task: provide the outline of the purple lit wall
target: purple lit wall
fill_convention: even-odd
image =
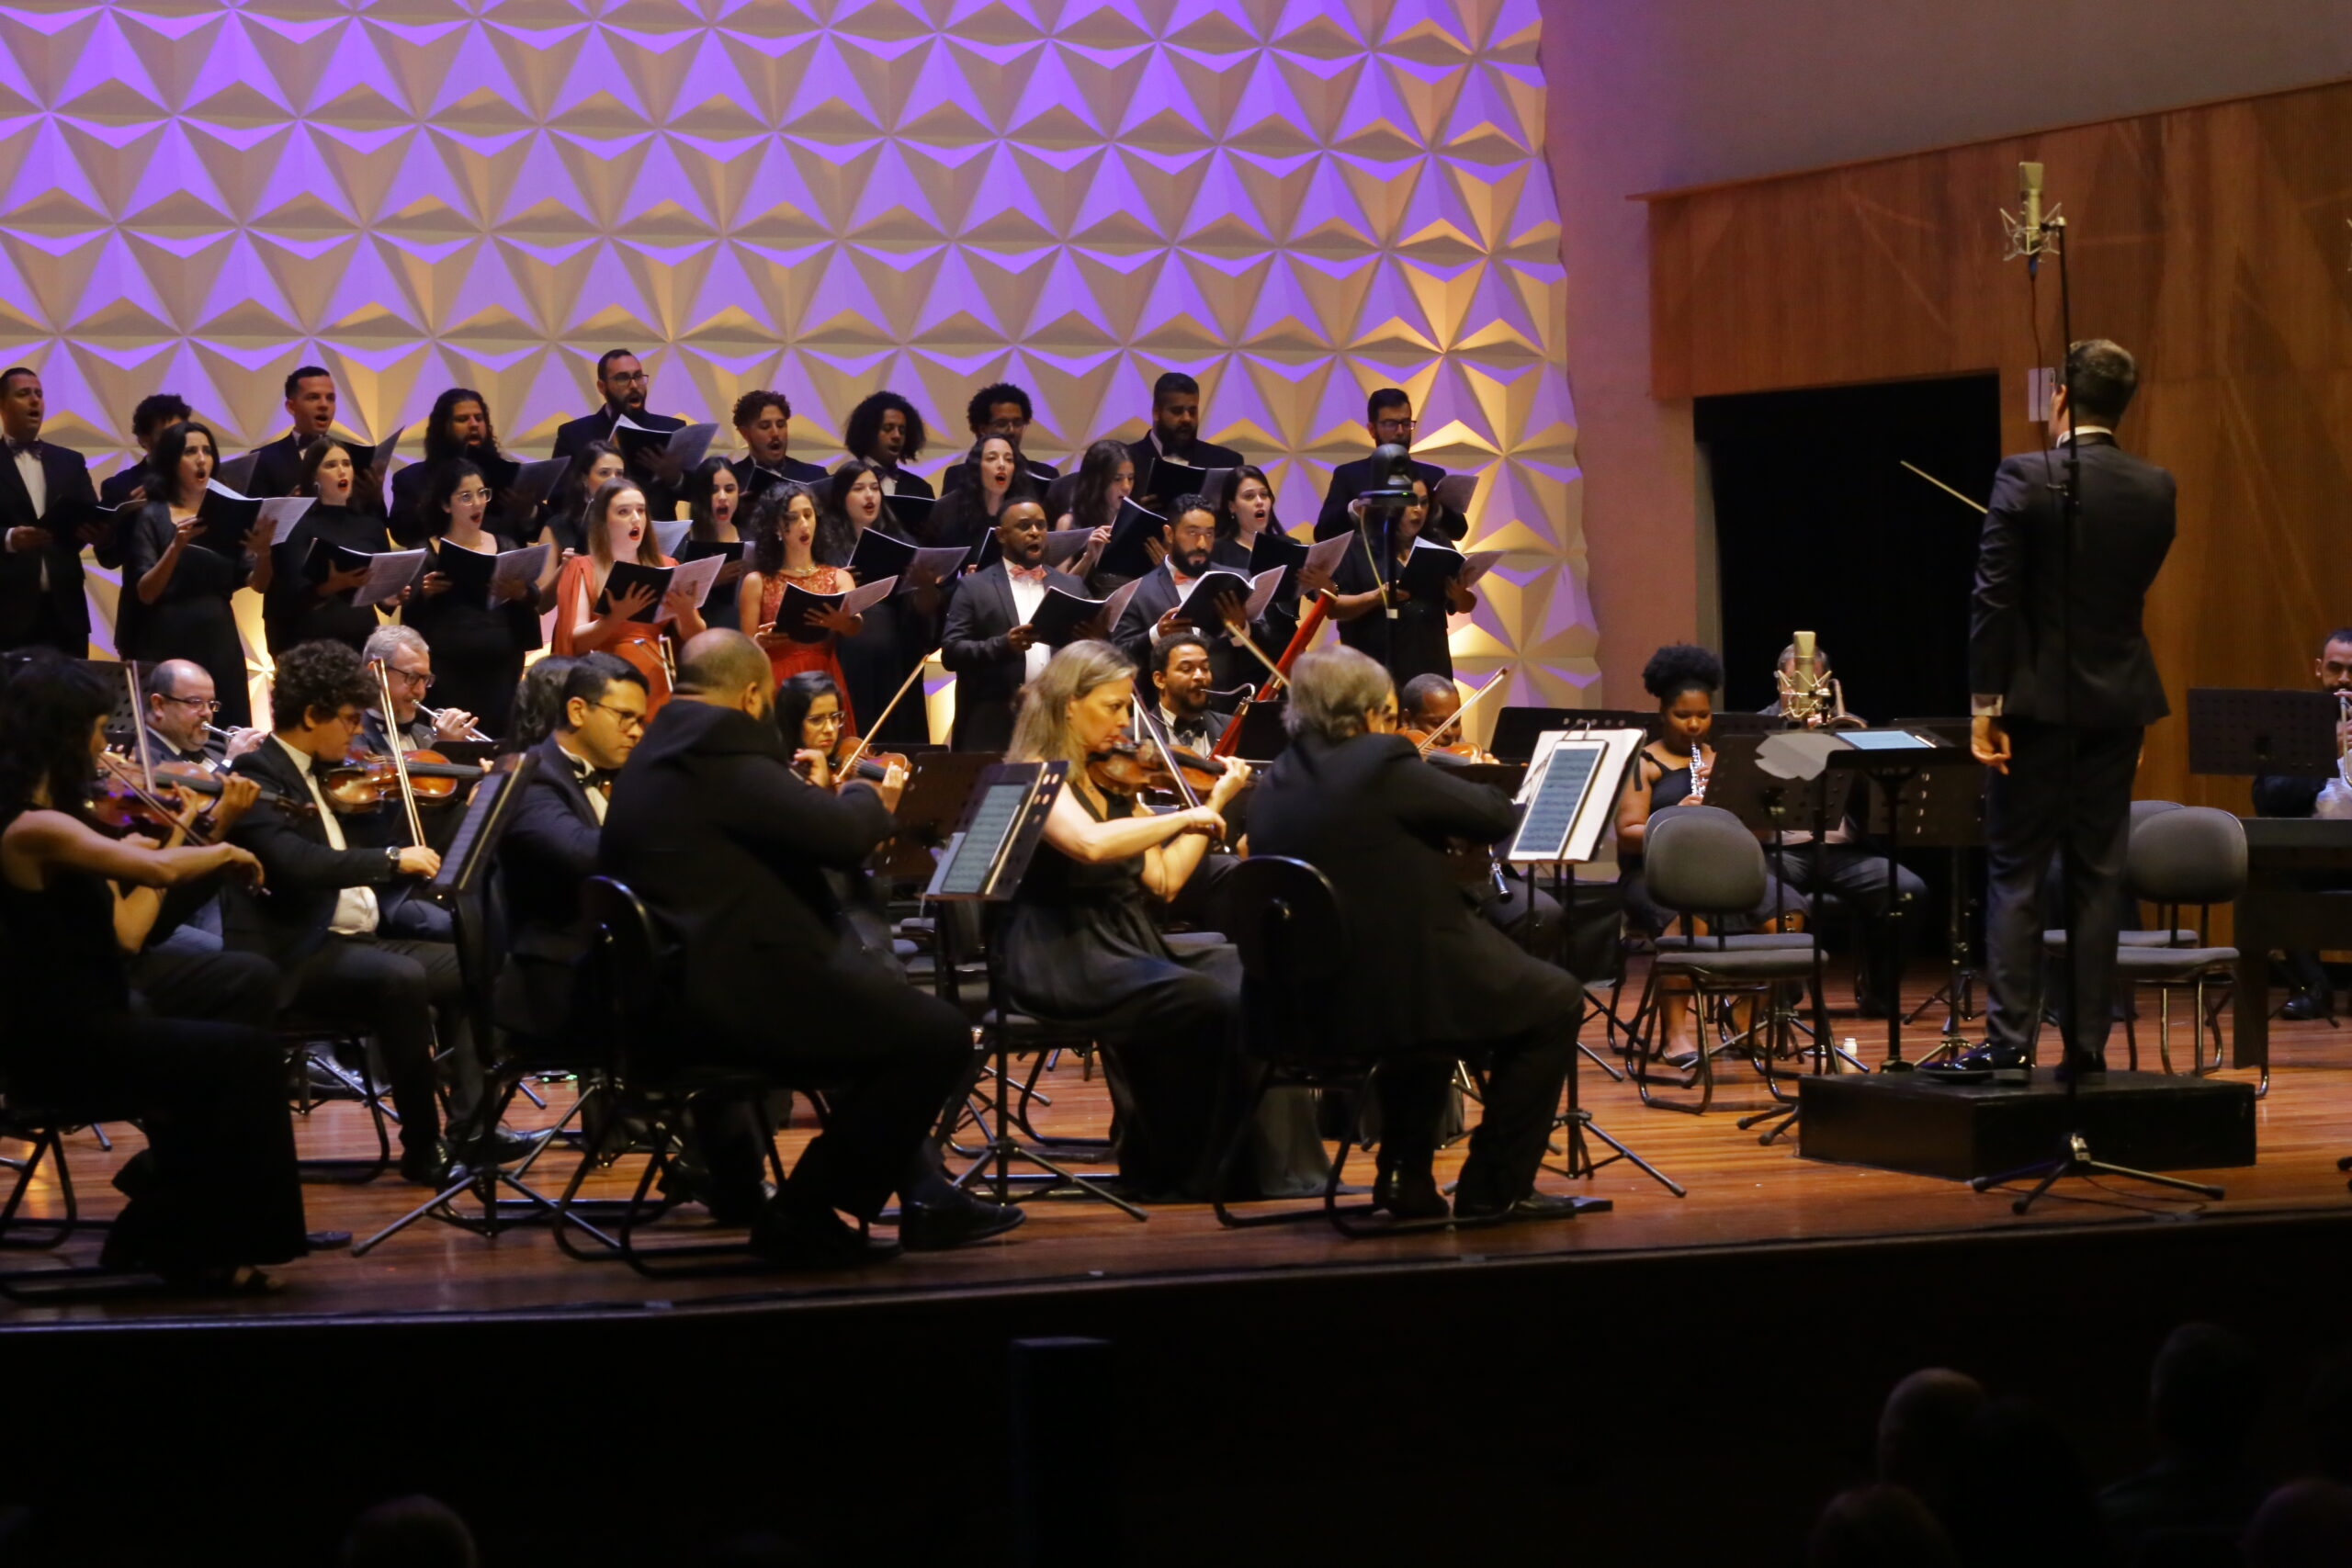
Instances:
[[[736,393],[775,385],[794,400],[796,455],[830,461],[849,407],[883,385],[909,394],[942,436],[922,467],[952,457],[969,390],[996,378],[1023,382],[1039,400],[1032,446],[1047,457],[1144,428],[1153,376],[1181,367],[1204,382],[1206,433],[1268,463],[1287,523],[1307,524],[1329,466],[1363,451],[1363,392],[1392,381],[1415,393],[1424,455],[1482,476],[1471,543],[1512,549],[1454,638],[1464,674],[1512,666],[1517,699],[1571,702],[1595,671],[1561,323],[1558,215],[1543,151],[1544,98],[1532,0],[864,4],[297,0],[215,8],[158,0],[147,6],[0,6],[0,355],[42,369],[57,439],[99,455],[124,451],[132,403],[159,387],[181,391],[237,447],[279,433],[278,378],[309,358],[334,370],[351,428],[372,436],[418,421],[444,385],[482,388],[513,449],[543,451],[559,422],[587,411],[595,354],[627,344],[650,360],[657,410],[720,420]]]

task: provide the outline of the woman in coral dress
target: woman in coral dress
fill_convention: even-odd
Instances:
[[[778,683],[794,674],[810,670],[827,674],[842,692],[848,689],[839,659],[839,641],[862,630],[863,617],[823,607],[806,608],[797,626],[778,624],[788,585],[817,594],[845,594],[857,585],[844,566],[820,563],[818,504],[810,487],[788,481],[762,491],[752,513],[753,570],[745,576],[741,600],[741,629],[766,649]]]

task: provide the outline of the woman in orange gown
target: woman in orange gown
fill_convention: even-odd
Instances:
[[[820,545],[820,513],[814,491],[807,485],[788,481],[763,491],[753,506],[751,520],[753,568],[745,577],[740,601],[742,630],[766,649],[778,682],[808,670],[826,673],[844,694],[848,686],[839,660],[839,641],[862,630],[863,617],[820,607],[808,609],[798,628],[777,625],[787,584],[819,594],[846,593],[857,585],[844,565],[821,564],[830,557],[846,558],[847,542],[830,538]]]
[[[661,641],[666,634],[690,638],[706,628],[690,592],[673,588],[664,603],[673,619],[659,625],[647,618],[654,611],[653,592],[643,585],[611,599],[601,612],[597,607],[615,560],[628,559],[646,566],[670,568],[677,563],[661,553],[653,537],[645,497],[640,488],[624,479],[603,484],[589,501],[582,521],[590,553],[569,560],[559,580],[552,651],[571,657],[602,649],[622,658],[644,675],[649,688],[649,718],[671,695],[670,670]]]

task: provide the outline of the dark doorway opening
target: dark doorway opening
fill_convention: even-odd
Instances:
[[[1966,641],[1969,596],[1980,525],[1979,513],[1902,467],[1905,459],[1979,502],[1987,498],[2000,455],[1998,378],[1990,374],[1928,380],[1698,399],[1694,429],[1713,482],[1728,709],[1755,710],[1773,702],[1775,661],[1797,628],[1816,631],[1854,713],[1879,724],[1898,716],[1962,716],[1967,712]]]

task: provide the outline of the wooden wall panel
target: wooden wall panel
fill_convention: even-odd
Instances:
[[[2013,451],[2038,444],[2041,430],[2021,418],[2029,369],[2060,355],[2057,266],[2049,262],[2030,291],[2020,262],[2002,263],[1996,209],[2016,209],[2015,164],[2044,162],[2047,192],[2068,217],[2075,335],[2114,337],[2140,357],[2143,388],[2122,433],[2126,444],[2175,471],[2180,482],[2180,537],[2149,604],[2150,635],[2177,711],[2188,685],[2298,683],[2326,629],[2352,619],[2352,82],[2055,130],[1851,166],[1651,197],[1654,393],[1670,399],[1999,370],[2004,442]],[[2185,728],[2177,717],[2152,730],[2139,793],[2242,807],[2243,781],[2188,777]],[[1921,583],[1916,592],[1966,592],[1966,583]]]

